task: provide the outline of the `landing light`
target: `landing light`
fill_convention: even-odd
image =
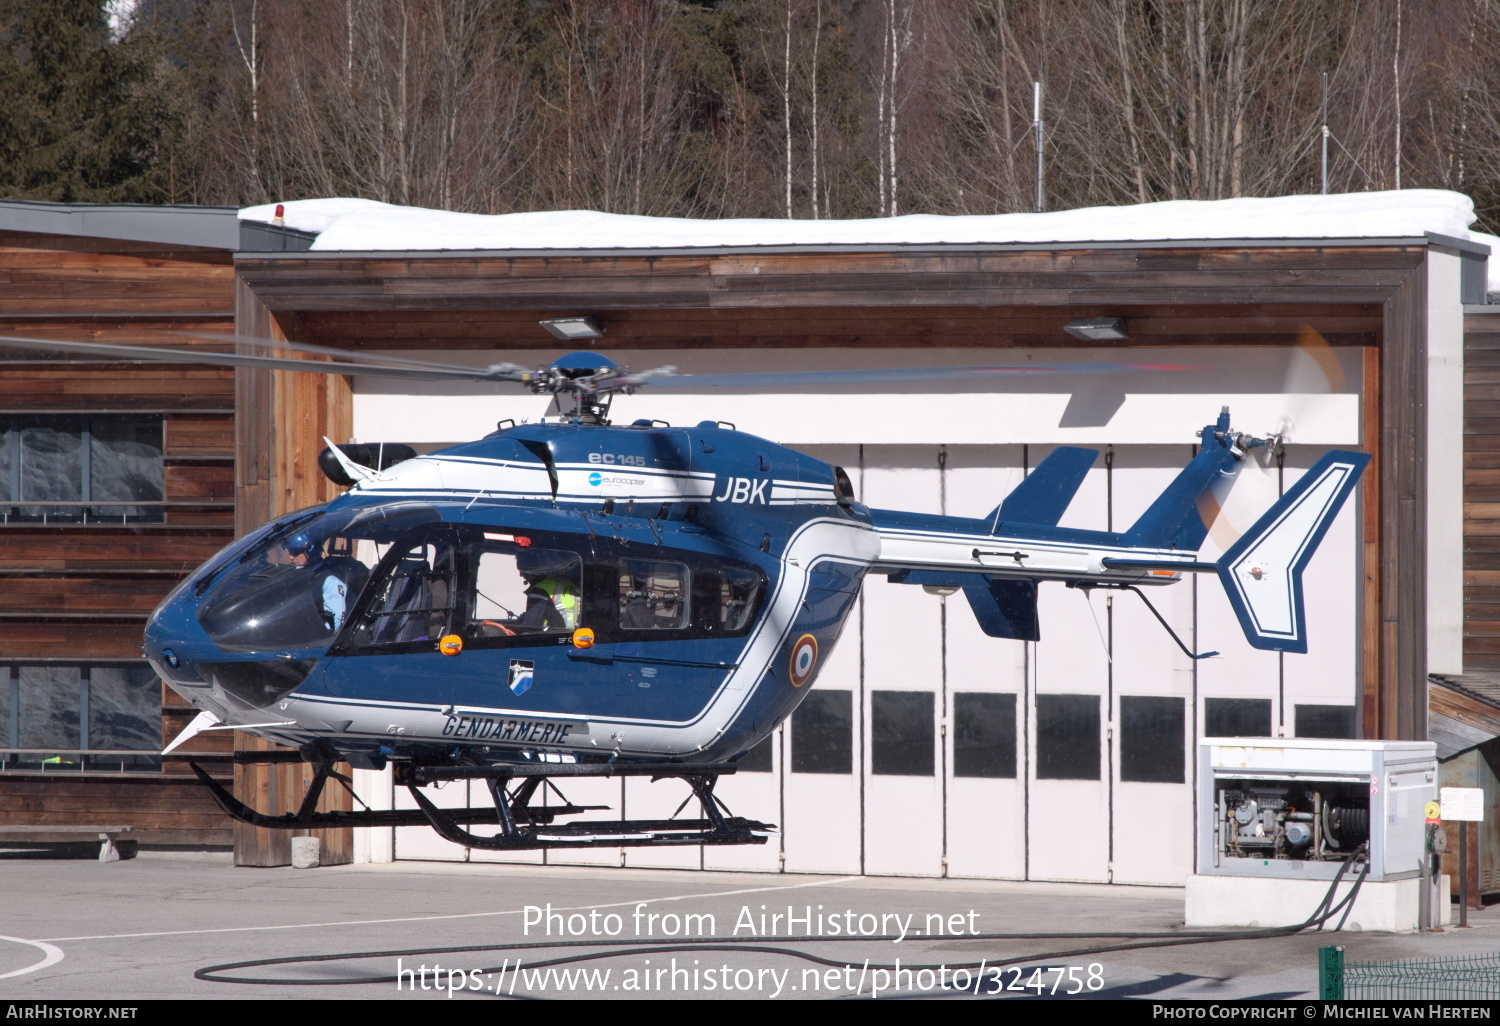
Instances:
[[[1099,317],[1075,320],[1064,325],[1064,331],[1076,338],[1087,341],[1122,340],[1130,337],[1123,317]]]
[[[556,338],[565,341],[600,338],[604,336],[603,326],[596,318],[586,316],[549,319],[540,321],[540,325]]]

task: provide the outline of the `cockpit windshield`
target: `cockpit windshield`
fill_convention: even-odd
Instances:
[[[294,520],[281,531],[270,532],[249,548],[216,580],[198,615],[199,623],[219,647],[227,651],[294,650],[326,647],[338,633],[369,578],[370,571],[395,542],[420,525],[441,520],[437,509],[419,502],[327,512],[308,520]]]

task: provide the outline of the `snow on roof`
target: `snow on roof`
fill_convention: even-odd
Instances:
[[[1364,238],[1422,237],[1427,231],[1497,247],[1500,239],[1467,228],[1475,219],[1472,200],[1462,194],[1441,190],[1396,191],[1202,201],[1178,201],[1033,213],[952,216],[915,214],[897,217],[842,220],[660,218],[575,210],[483,215],[397,206],[374,201],[342,198],[285,202],[285,226],[316,233],[314,251],[529,250],[735,248],[756,246],[883,245],[1143,242],[1164,240]],[[275,203],[241,209],[242,220],[272,221]],[[1500,291],[1499,269],[1489,288]]]

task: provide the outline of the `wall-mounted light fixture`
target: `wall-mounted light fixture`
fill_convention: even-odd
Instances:
[[[1072,336],[1084,341],[1128,340],[1129,335],[1124,318],[1116,316],[1080,319],[1070,322],[1064,326],[1064,330]]]
[[[604,334],[603,325],[594,317],[582,316],[549,319],[540,321],[540,325],[559,340],[568,341],[602,338]]]

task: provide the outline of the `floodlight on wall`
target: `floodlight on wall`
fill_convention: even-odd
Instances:
[[[1099,317],[1075,320],[1065,325],[1064,330],[1074,337],[1084,341],[1128,340],[1129,334],[1123,317]]]
[[[584,316],[548,319],[540,321],[540,325],[556,338],[563,341],[575,341],[602,338],[604,334],[603,326],[596,318]]]

